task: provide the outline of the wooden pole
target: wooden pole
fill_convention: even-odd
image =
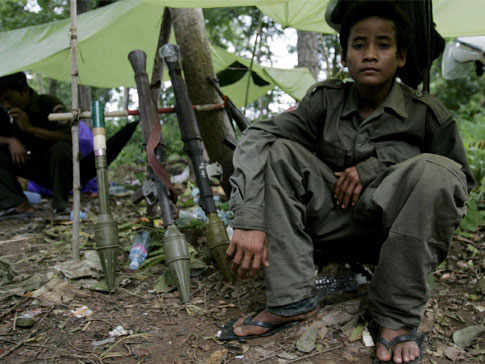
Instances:
[[[159,107],[160,102],[160,93],[161,85],[163,74],[164,63],[160,60],[159,49],[169,41],[171,26],[171,22],[172,24],[169,8],[166,6],[162,18],[162,22],[160,30],[159,38],[155,54],[154,64],[151,77],[151,82],[150,89],[151,87],[152,96],[155,102],[157,107]]]
[[[72,137],[73,171],[73,213],[74,211],[72,230],[72,253],[74,261],[79,261],[80,257],[80,188],[79,147],[79,116],[80,112],[79,107],[79,91],[78,87],[79,81],[79,75],[77,59],[77,47],[78,43],[77,32],[77,0],[71,0],[70,4],[71,24],[71,43],[72,65],[72,103],[73,123],[71,129]]]

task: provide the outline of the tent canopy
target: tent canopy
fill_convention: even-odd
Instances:
[[[127,59],[128,52],[135,49],[141,49],[146,52],[148,73],[151,73],[164,7],[227,7],[227,0],[121,0],[110,5],[81,14],[78,19],[79,63],[80,84],[108,88],[122,86],[135,86],[133,72]],[[71,57],[69,37],[70,19],[0,33],[0,76],[23,70],[32,70],[50,78],[66,81],[71,81]],[[286,27],[293,27],[298,29],[328,33],[334,32],[324,21],[325,10],[329,0],[231,0],[230,6],[257,6],[261,11]],[[457,0],[433,0],[434,15],[438,30],[445,37],[480,35],[485,35],[485,22],[483,22],[483,0],[468,0],[459,4]],[[251,80],[249,101],[254,100],[276,85],[297,99],[301,98],[309,86],[314,82],[307,70],[284,70],[254,65],[254,68],[260,78],[270,84],[260,87]],[[216,73],[237,61],[249,67],[249,61],[212,46],[212,54]],[[235,83],[222,89],[231,96],[239,106],[244,103],[248,74]]]

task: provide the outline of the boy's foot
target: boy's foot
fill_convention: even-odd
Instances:
[[[3,210],[0,211],[0,216],[3,217],[14,217],[19,216],[19,217],[31,215],[35,212],[34,208],[30,205],[28,201],[25,201],[20,204],[14,207],[13,207]]]
[[[422,356],[422,336],[419,336],[416,329],[411,330],[403,329],[394,330],[387,328],[382,328],[376,347],[376,357],[382,362],[392,362],[397,364],[406,363],[410,363],[420,359]]]
[[[296,322],[305,320],[316,314],[317,308],[309,312],[289,317],[279,316],[271,313],[267,311],[263,311],[254,316],[249,315],[236,320],[229,321],[223,328],[218,335],[219,340],[238,340],[242,341],[246,339],[268,336],[272,335]]]

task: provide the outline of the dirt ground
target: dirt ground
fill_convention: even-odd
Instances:
[[[282,331],[273,336],[244,342],[223,343],[216,340],[216,334],[222,324],[245,313],[257,311],[264,306],[263,279],[226,283],[204,255],[203,228],[196,232],[185,230],[189,241],[196,249],[199,260],[208,264],[192,271],[190,304],[182,305],[176,290],[160,286],[160,280],[166,269],[163,261],[135,271],[128,269],[128,251],[135,233],[144,227],[146,210],[144,202],[134,205],[129,192],[111,197],[111,206],[120,231],[120,251],[117,290],[112,294],[87,288],[86,281],[69,279],[55,267],[71,258],[71,223],[55,224],[50,221],[46,201],[37,206],[35,218],[0,220],[0,263],[4,266],[0,284],[0,363],[250,363],[324,363],[329,364],[358,363],[372,363],[374,349],[363,344],[360,303],[366,292],[365,285],[354,291],[330,296],[320,308],[316,317]],[[485,240],[483,228],[466,238],[457,236],[447,259],[434,275],[432,296],[428,302],[421,330],[428,333],[423,363],[485,363],[485,337],[483,333],[460,347],[454,343],[453,333],[470,326],[485,326]],[[81,225],[81,252],[83,256],[94,247],[94,224],[97,212],[97,200],[83,196],[82,206],[87,215]]]

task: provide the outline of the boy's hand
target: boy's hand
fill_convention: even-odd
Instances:
[[[233,235],[231,243],[227,251],[227,256],[232,258],[232,269],[234,272],[238,271],[240,277],[243,279],[248,271],[250,276],[254,276],[261,267],[261,265],[268,266],[268,250],[264,232],[255,230],[245,230],[235,229]]]
[[[335,173],[338,178],[335,188],[335,198],[337,199],[337,203],[344,209],[350,204],[354,207],[358,200],[363,189],[359,174],[355,166],[346,169],[342,172],[337,172]]]
[[[28,115],[21,109],[16,107],[9,109],[9,114],[14,120],[21,130],[28,133],[30,132],[32,128],[32,124],[30,122]]]
[[[18,139],[14,138],[10,138],[9,141],[8,146],[12,159],[14,163],[20,166],[24,164],[27,158],[26,150],[22,144]]]

